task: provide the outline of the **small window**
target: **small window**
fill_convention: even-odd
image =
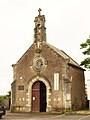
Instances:
[[[24,86],[18,86],[18,90],[24,90]]]
[[[59,90],[59,73],[54,73],[54,90]]]

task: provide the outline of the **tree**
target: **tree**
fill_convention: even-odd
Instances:
[[[8,91],[6,95],[6,98],[9,99],[11,98],[11,91]]]
[[[85,66],[83,67],[90,69],[90,36],[89,39],[87,39],[84,43],[80,44],[81,48],[79,49],[84,49],[84,51],[82,53],[87,56],[81,63],[81,66]]]
[[[6,95],[2,96],[0,96],[0,99],[10,99],[11,97],[11,91],[8,91]]]

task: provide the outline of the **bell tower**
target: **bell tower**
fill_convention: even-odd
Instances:
[[[38,11],[39,13],[37,17],[35,17],[34,23],[35,21],[34,35],[34,43],[36,44],[36,48],[39,49],[41,49],[43,41],[44,42],[46,42],[46,32],[45,23],[46,19],[45,21],[45,17],[46,16],[42,15],[41,14],[42,9],[41,11],[40,7]]]

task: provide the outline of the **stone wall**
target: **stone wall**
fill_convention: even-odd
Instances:
[[[30,107],[30,111],[31,109],[30,102],[32,98],[31,99],[32,95],[29,94],[30,90],[28,93],[29,85],[30,81],[34,78],[37,78],[38,80],[37,76],[43,78],[48,81],[49,84],[50,82],[51,89],[50,87],[49,105],[51,108],[51,110],[57,109],[57,110],[65,108],[65,106],[69,107],[68,106],[68,105],[70,106],[72,100],[72,104],[74,103],[76,98],[77,98],[79,104],[80,103],[82,106],[82,101],[81,103],[79,102],[80,100],[83,101],[85,96],[84,95],[85,90],[84,83],[84,72],[81,68],[70,65],[69,66],[67,71],[67,65],[66,60],[62,58],[59,54],[54,51],[54,50],[44,43],[42,45],[42,49],[41,53],[37,53],[35,52],[35,48],[34,43],[26,52],[18,61],[14,66],[14,81],[16,81],[16,85],[12,86],[13,88],[12,87],[13,96],[12,96],[14,100],[12,101],[16,102],[11,106],[20,106],[16,108],[19,110],[22,110],[22,108],[25,109],[25,107]],[[38,72],[33,69],[33,59],[37,56],[39,56],[44,58],[47,64],[45,66],[42,70]],[[63,87],[64,82],[63,77],[70,77],[70,80],[72,76],[72,83],[71,81],[70,85],[67,86],[67,91],[67,96],[62,94],[64,93],[66,94]],[[54,88],[54,74],[57,73],[59,74],[59,90],[55,91]],[[23,85],[23,89],[21,90],[19,90],[20,85],[22,87]],[[69,98],[71,94],[71,99],[69,100],[66,99],[70,99]],[[64,101],[64,96],[67,97]],[[67,105],[64,104],[66,104],[66,100],[67,101]],[[71,86],[70,87],[70,90],[69,87],[68,86]],[[69,75],[71,76],[68,76]],[[32,86],[31,87],[32,89]]]
[[[70,84],[72,84],[71,88],[71,92],[72,106],[74,105],[78,106],[78,109],[80,109],[84,107],[85,107],[85,83],[84,74],[84,70],[77,67],[71,66],[70,66],[69,70],[70,68],[70,73],[72,77],[72,83]]]
[[[10,108],[10,99],[0,99],[0,101],[6,108],[8,111]]]

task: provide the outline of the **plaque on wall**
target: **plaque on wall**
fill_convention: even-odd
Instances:
[[[23,85],[19,85],[18,88],[18,90],[24,90],[24,86]]]

